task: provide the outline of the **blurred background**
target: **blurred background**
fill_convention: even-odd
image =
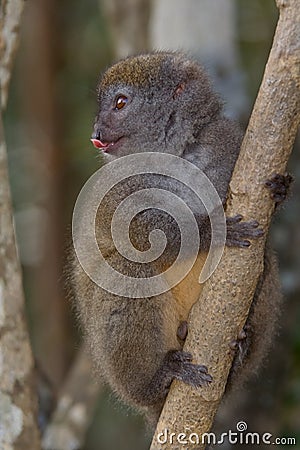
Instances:
[[[64,248],[69,237],[72,211],[77,196],[84,183],[101,164],[101,159],[89,141],[96,107],[95,90],[99,76],[107,66],[120,57],[151,49],[179,49],[187,51],[202,62],[213,78],[215,86],[225,101],[225,114],[238,120],[245,129],[258,90],[277,21],[277,11],[274,0],[120,0],[92,0],[78,1],[41,0],[26,3],[22,24],[21,40],[11,84],[8,107],[4,118],[9,156],[9,165],[19,249],[23,269],[29,325],[35,355],[39,366],[49,381],[54,393],[58,392],[80,344],[80,337],[70,305],[63,288]],[[236,399],[236,410],[226,414],[226,429],[235,429],[236,421],[245,420],[250,431],[269,432],[277,436],[297,436],[300,449],[300,269],[300,161],[299,139],[289,165],[296,180],[293,186],[293,196],[276,215],[272,229],[272,240],[279,257],[285,301],[281,319],[281,330],[265,368]],[[146,435],[142,419],[117,401],[105,387],[101,392],[83,450],[142,450],[148,448],[150,440]]]

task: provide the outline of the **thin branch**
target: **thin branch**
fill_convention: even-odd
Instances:
[[[92,365],[87,351],[84,346],[79,351],[76,359],[62,389],[57,406],[50,423],[45,432],[42,442],[42,448],[45,450],[76,450],[82,447],[85,437],[87,429],[92,419],[95,406],[99,396],[100,386],[91,379]]]
[[[227,208],[228,217],[240,213],[247,220],[256,218],[266,233],[262,239],[253,242],[249,249],[226,248],[220,264],[214,274],[205,284],[200,298],[193,308],[190,317],[189,334],[184,348],[195,356],[195,362],[207,365],[214,381],[210,386],[197,391],[180,382],[173,383],[162,413],[150,450],[162,448],[156,437],[166,429],[175,434],[175,444],[179,433],[196,433],[200,438],[200,445],[188,442],[188,448],[202,449],[201,436],[210,430],[216,412],[223,395],[233,356],[229,344],[235,339],[245,323],[259,276],[262,272],[264,247],[266,237],[274,207],[273,203],[264,185],[265,180],[269,179],[274,173],[284,173],[299,124],[300,114],[300,98],[299,94],[300,80],[299,68],[300,64],[300,12],[298,0],[277,0],[280,15],[271,51],[260,90],[258,95],[230,185],[230,193]],[[167,443],[164,448],[169,449],[178,447]]]

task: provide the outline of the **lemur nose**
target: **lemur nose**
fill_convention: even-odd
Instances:
[[[93,132],[91,138],[94,139],[100,140],[101,136],[100,137],[100,132],[96,127]]]

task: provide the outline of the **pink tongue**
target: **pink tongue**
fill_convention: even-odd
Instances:
[[[101,141],[97,139],[91,139],[91,141],[95,148],[102,149],[108,147],[109,144]]]

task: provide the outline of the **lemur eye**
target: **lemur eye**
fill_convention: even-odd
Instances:
[[[115,109],[118,110],[122,109],[127,103],[128,102],[128,98],[124,95],[121,95],[117,96],[115,104]]]

